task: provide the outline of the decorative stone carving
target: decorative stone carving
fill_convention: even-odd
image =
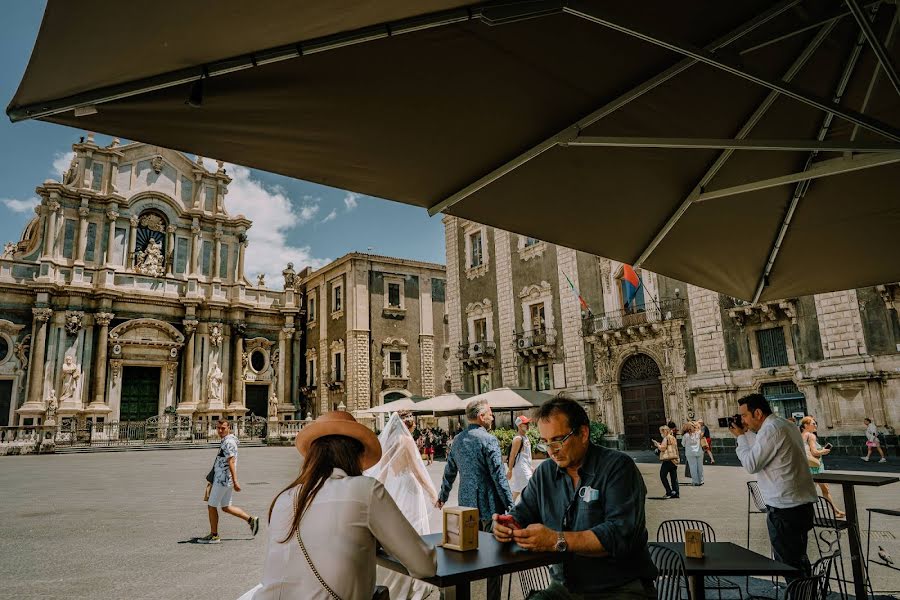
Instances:
[[[519,293],[519,298],[523,300],[539,300],[544,297],[552,296],[552,289],[551,284],[546,281],[542,281],[539,285],[535,284],[524,287]]]
[[[396,337],[388,337],[383,340],[382,344],[382,348],[387,348],[404,349],[408,348],[409,344],[405,339]]]
[[[81,371],[79,365],[75,363],[72,356],[66,356],[62,368],[62,392],[59,400],[63,403],[74,400],[77,389],[78,382],[81,376]]]
[[[153,213],[148,213],[140,216],[140,225],[148,229],[162,233],[166,233],[166,224],[163,218],[159,214]]]
[[[217,323],[212,325],[209,336],[209,340],[212,347],[219,347],[222,341],[222,333],[221,324]]]
[[[17,245],[13,242],[6,242],[4,246],[3,254],[0,258],[5,259],[12,259],[15,253]]]
[[[265,280],[265,273],[261,273],[257,275],[257,287],[260,288],[264,288],[266,287]]]
[[[798,300],[794,298],[762,302],[754,304],[744,303],[736,299],[722,296],[719,303],[728,309],[728,314],[737,326],[742,328],[748,325],[761,324],[783,320],[789,320],[792,324],[796,324],[798,319]]]
[[[196,330],[199,323],[199,321],[192,319],[186,319],[182,321],[187,336],[191,336]]]
[[[65,324],[64,326],[65,330],[69,336],[75,336],[80,332],[83,327],[84,312],[80,311],[67,311],[65,314]]]
[[[56,419],[55,420],[59,405],[54,389],[50,389],[46,398],[47,405],[45,421],[45,425],[55,425]]]
[[[547,246],[546,242],[539,240],[531,244],[527,244],[528,239],[527,236],[520,235],[518,240],[517,247],[518,254],[521,260],[526,261],[543,256]]]
[[[282,272],[284,280],[284,289],[286,290],[294,288],[295,284],[296,274],[293,268],[293,263],[289,262],[286,267]]]
[[[150,164],[152,168],[156,174],[160,174],[162,170],[164,162],[162,155],[157,154],[151,158]]]
[[[250,371],[250,367],[249,352],[243,352],[241,357],[243,378],[246,379]]]
[[[129,222],[131,226],[131,227],[135,228],[138,227],[139,223],[139,218],[137,215],[133,215],[129,218]]]
[[[110,360],[111,375],[113,382],[117,381],[119,376],[121,372],[122,360]]]
[[[108,326],[114,317],[114,313],[103,312],[99,312],[94,314],[94,320],[97,325],[104,326]]]
[[[275,344],[266,338],[262,337],[257,337],[246,341],[245,345],[245,349],[247,353],[249,353],[257,349],[263,349],[267,351]]]
[[[168,379],[168,384],[170,387],[174,385],[175,377],[177,370],[177,366],[178,366],[176,362],[167,362],[166,364]],[[177,351],[176,354],[177,357]]]
[[[105,214],[106,214],[108,220],[112,221],[116,221],[117,220],[119,216],[119,212],[113,209],[108,209]]]
[[[276,393],[273,391],[269,398],[268,410],[269,420],[277,420],[278,413],[277,409],[278,403],[278,399]]]
[[[27,369],[28,363],[28,354],[30,349],[31,335],[29,334],[14,345],[13,352],[18,360],[20,368],[23,372]]]
[[[246,332],[246,324],[243,322],[232,322],[232,328],[235,333],[240,336],[244,336]]]
[[[63,173],[62,178],[62,184],[68,186],[74,184],[76,180],[77,176],[77,155],[73,155],[73,157],[71,161],[68,169]]]
[[[50,308],[33,308],[32,311],[34,316],[37,321],[45,323],[48,322],[53,312]]]
[[[154,238],[150,238],[144,250],[138,252],[135,261],[135,270],[139,273],[152,277],[162,277],[165,273],[165,259],[162,253],[162,247]]]
[[[221,402],[222,398],[222,391],[223,373],[216,362],[212,362],[207,377],[208,389],[207,398],[210,403]]]

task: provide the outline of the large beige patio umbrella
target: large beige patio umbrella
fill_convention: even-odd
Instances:
[[[490,407],[494,410],[499,410],[510,411],[531,409],[541,405],[546,401],[554,397],[553,395],[547,393],[526,388],[518,388],[500,387],[472,397],[469,401],[480,399],[487,400]]]
[[[411,410],[416,414],[434,414],[434,416],[440,416],[459,415],[464,414],[466,405],[474,394],[463,392],[448,392],[417,403]]]
[[[900,225],[900,115],[896,2],[858,0],[786,0],[602,2],[598,0],[529,1],[477,4],[457,0],[309,1],[277,0],[197,2],[157,0],[149,13],[145,4],[49,0],[29,65],[7,111],[13,120],[36,118],[182,150],[447,213],[629,263],[744,299],[770,299],[900,280],[896,238]],[[147,23],[151,15],[164,15],[164,26]]]
[[[380,405],[378,405],[368,409],[357,411],[358,414],[363,415],[389,414],[395,412],[410,410],[415,407],[416,403],[415,401],[409,398],[402,398]]]

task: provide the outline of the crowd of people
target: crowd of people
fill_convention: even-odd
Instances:
[[[268,542],[261,582],[239,600],[310,599],[368,600],[374,598],[421,600],[438,597],[435,587],[420,580],[436,574],[436,550],[421,537],[429,533],[432,510],[443,508],[458,477],[458,504],[479,509],[481,531],[491,532],[496,539],[531,551],[567,553],[567,560],[551,567],[551,586],[531,594],[528,600],[561,600],[621,598],[655,598],[656,569],[650,558],[645,513],[646,487],[638,467],[627,454],[591,443],[588,415],[577,401],[559,396],[514,421],[517,431],[505,462],[497,438],[489,433],[495,417],[486,401],[474,400],[466,408],[467,427],[448,441],[441,487],[436,490],[427,470],[441,437],[431,430],[417,430],[412,414],[394,413],[379,436],[344,411],[329,412],[303,428],[295,440],[300,456],[298,477],[275,496],[268,512]],[[831,448],[818,442],[816,419],[807,415],[798,425],[774,414],[764,395],[752,394],[739,399],[739,416],[729,421],[729,431],[736,439],[736,455],[746,472],[756,475],[767,510],[768,531],[775,558],[807,574],[811,571],[806,549],[817,495],[812,475],[821,471]],[[693,486],[704,485],[704,455],[714,464],[708,427],[701,420],[685,422],[679,430],[673,421],[660,428],[660,441],[653,441],[661,462],[660,476],[668,498],[678,498],[679,432]],[[197,541],[218,544],[218,509],[245,521],[255,536],[259,529],[259,519],[232,505],[232,493],[241,491],[237,473],[238,442],[224,419],[217,424],[222,443],[209,476],[206,496],[211,533]],[[376,566],[376,549],[380,545],[405,566],[408,576]],[[528,430],[536,424],[540,441],[535,448],[550,458],[534,468]],[[500,600],[502,580],[497,575],[487,580],[487,600]],[[828,486],[820,483],[822,495],[834,505]]]

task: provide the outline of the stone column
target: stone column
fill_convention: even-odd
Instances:
[[[212,261],[212,277],[213,281],[220,281],[219,272],[219,265],[221,246],[221,239],[223,235],[221,227],[217,226],[214,235],[214,241],[215,239]]]
[[[87,236],[89,208],[85,205],[87,201],[83,200],[82,205],[78,210],[79,218],[79,231],[77,252],[75,258],[76,262],[84,263],[86,250]]]
[[[139,220],[137,215],[132,215],[129,220],[130,224],[129,238],[128,253],[126,263],[127,267],[133,269],[134,267],[134,259],[136,248],[136,236]]]
[[[31,367],[29,377],[29,387],[28,402],[32,404],[43,404],[44,368],[46,345],[47,324],[52,315],[52,310],[48,308],[32,308],[34,337],[32,342],[33,348],[31,359]]]
[[[167,239],[166,256],[166,274],[174,274],[174,257],[176,241],[175,238],[176,225],[168,225],[166,230],[168,235]],[[168,259],[171,255],[172,260]]]
[[[191,229],[192,238],[191,243],[190,263],[188,270],[190,276],[196,276],[197,264],[199,256],[200,228],[198,219],[194,219]]]
[[[44,241],[44,257],[51,258],[54,256],[56,243],[56,215],[62,205],[54,198],[46,205],[47,215],[48,215],[47,224],[46,237]]]
[[[244,280],[244,263],[245,251],[248,241],[246,234],[242,233],[239,237],[239,255],[237,263],[237,271],[236,282],[241,284]]]
[[[106,214],[109,224],[108,237],[106,251],[106,267],[110,268],[114,266],[113,258],[114,258],[112,254],[115,241],[115,226],[119,215],[118,211],[111,209],[107,209]]]
[[[194,359],[195,345],[194,333],[198,325],[198,321],[194,319],[185,319],[183,322],[185,334],[187,341],[184,357],[184,369],[183,373],[184,381],[182,401],[179,405],[179,411],[183,408],[192,413],[195,406],[194,395]]]
[[[458,232],[458,222],[456,217],[448,215],[443,218],[445,230],[445,240],[447,259],[446,271],[447,275],[446,286],[446,308],[449,318],[448,329],[451,354],[449,361],[452,391],[461,390],[463,386],[463,374],[460,361],[455,358],[454,354],[462,339],[462,323],[460,297],[460,267],[458,259],[458,244],[463,243]],[[505,332],[501,332],[501,342],[502,336]]]
[[[94,321],[99,327],[99,334],[96,355],[94,378],[94,399],[92,404],[97,405],[104,405],[106,398],[106,380],[109,324],[114,317],[114,313],[102,312],[94,314]]]
[[[421,387],[420,394],[426,397],[431,397],[436,394],[435,387],[434,332],[432,294],[432,280],[428,275],[422,275],[419,280],[420,329],[419,340],[421,375]]]
[[[234,345],[231,362],[232,376],[231,404],[242,407],[244,406],[243,379],[243,336],[241,324],[236,323],[231,326]]]

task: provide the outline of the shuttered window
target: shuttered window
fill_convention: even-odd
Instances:
[[[779,366],[783,366],[788,364],[787,354],[783,328],[778,327],[770,329],[758,330],[756,333],[761,367],[765,368]]]

